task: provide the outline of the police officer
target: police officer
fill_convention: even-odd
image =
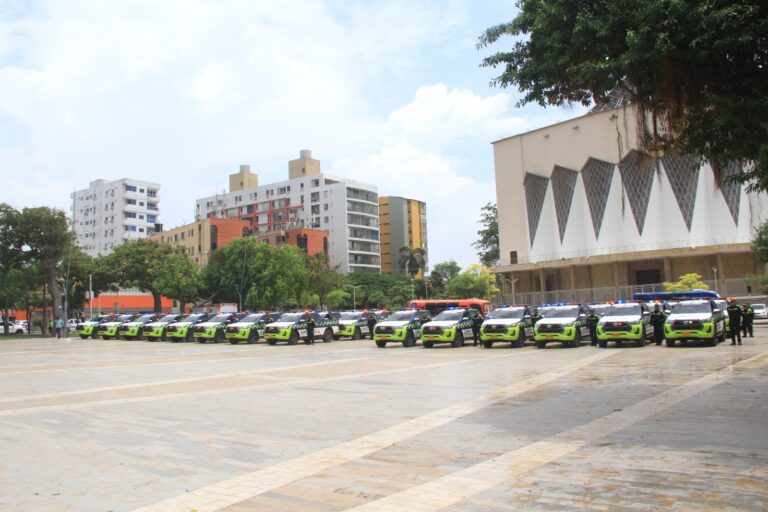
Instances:
[[[371,312],[368,316],[367,320],[367,324],[369,332],[370,338],[372,341],[374,338],[374,331],[377,320],[375,314]]]
[[[731,345],[736,345],[738,339],[738,345],[742,345],[741,338],[741,326],[742,310],[737,304],[735,299],[731,299],[726,310],[729,318],[730,326],[730,337],[732,342]]]
[[[595,346],[598,344],[597,335],[597,326],[599,321],[599,317],[595,313],[593,309],[589,309],[589,314],[586,318],[586,325],[588,328],[591,342],[591,346]]]
[[[663,341],[664,337],[664,327],[666,319],[666,315],[664,313],[660,308],[660,306],[657,302],[654,306],[654,310],[650,314],[650,323],[654,330],[654,340],[657,345],[661,345]]]
[[[745,303],[742,307],[742,337],[746,337],[749,333],[749,337],[753,337],[753,329],[754,311],[749,303]]]
[[[480,328],[483,322],[483,318],[478,311],[474,310],[471,315],[472,325],[473,343],[474,347],[478,345],[479,341]]]
[[[425,311],[422,314],[421,319],[421,323],[422,325],[426,323],[431,321],[431,318],[429,314]]]
[[[534,308],[531,317],[531,327],[535,327],[536,323],[543,318],[541,314],[539,312],[538,308]]]
[[[307,344],[314,344],[315,342],[314,340],[316,323],[312,315],[310,314],[308,319],[306,323],[307,329]]]

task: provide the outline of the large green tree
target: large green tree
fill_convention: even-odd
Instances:
[[[37,267],[52,299],[52,309],[55,317],[63,316],[62,301],[63,291],[62,287],[65,274],[66,259],[71,253],[70,249],[73,243],[73,234],[68,228],[68,221],[63,211],[47,207],[24,208],[19,219],[18,228],[26,250],[24,251],[25,259],[31,264]],[[48,323],[47,311],[44,311],[43,323]]]
[[[161,299],[162,295],[157,280],[166,259],[174,250],[169,246],[158,244],[149,240],[144,239],[133,242],[126,243],[119,246],[110,254],[104,260],[112,270],[113,282],[122,287],[134,287],[153,296],[154,312],[160,313],[162,308]]]
[[[502,69],[501,73],[492,83],[501,87],[516,86],[523,94],[519,104],[561,105],[573,102],[589,105],[610,104],[612,96],[622,95],[639,110],[640,146],[652,154],[662,151],[682,152],[703,155],[718,168],[731,161],[751,161],[755,166],[745,168],[741,178],[763,188],[768,184],[768,1],[754,0],[518,0],[519,13],[512,20],[489,28],[481,35],[478,47],[487,47],[507,36],[512,38],[511,46],[485,58],[482,65]]]
[[[429,276],[430,297],[439,298],[445,294],[447,283],[461,272],[461,268],[455,260],[447,260],[449,261],[439,263],[433,266]]]
[[[489,268],[480,264],[471,264],[464,271],[452,279],[447,286],[447,293],[453,298],[459,299],[468,298],[478,298],[491,300],[489,299],[500,291],[496,286],[496,280],[494,275]]]
[[[477,233],[479,238],[473,245],[476,250],[481,263],[488,267],[496,266],[499,262],[500,256],[499,239],[498,213],[496,204],[492,203],[488,203],[481,208],[481,212],[480,223],[482,227]]]
[[[152,262],[153,268],[149,269],[154,278],[154,284],[161,295],[178,301],[181,313],[185,310],[186,303],[191,302],[199,298],[201,285],[200,270],[198,264],[190,258],[183,247],[173,247],[163,258],[159,258]]]
[[[317,294],[320,305],[326,304],[326,298],[329,292],[340,287],[344,277],[336,268],[331,268],[328,263],[327,256],[323,253],[317,253],[309,257],[310,287],[310,291]]]

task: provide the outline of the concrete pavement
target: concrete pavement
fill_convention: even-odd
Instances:
[[[212,345],[90,340],[7,340],[0,342],[0,509],[24,511],[93,510],[97,511],[396,510],[758,510],[768,508],[768,404],[768,329],[760,325],[744,346],[612,348],[521,348],[375,348],[371,341],[344,341],[310,346]]]

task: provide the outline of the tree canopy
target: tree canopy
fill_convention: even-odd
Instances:
[[[514,38],[510,48],[487,56],[481,65],[503,70],[491,84],[503,87],[517,86],[523,94],[519,104],[561,105],[571,103],[606,105],[617,92],[639,109],[640,147],[652,154],[667,151],[704,155],[717,169],[733,161],[750,161],[739,178],[761,188],[768,185],[768,3],[762,0],[690,0],[686,1],[636,0],[617,2],[610,0],[518,0],[519,14],[511,21],[488,28],[480,37],[478,47],[493,45],[506,35]]]
[[[480,238],[472,245],[476,250],[481,263],[488,267],[495,267],[499,262],[500,256],[499,237],[498,213],[496,204],[492,203],[488,203],[481,208],[481,214],[480,223],[482,227],[477,233]]]
[[[399,260],[399,268],[412,277],[414,277],[424,270],[426,263],[426,250],[422,248],[413,248],[406,246],[402,246],[399,250],[400,257]]]
[[[664,283],[664,287],[666,291],[671,291],[675,292],[680,291],[703,290],[708,290],[709,286],[705,283],[701,281],[702,277],[699,273],[690,273],[689,274],[685,274],[679,277],[678,281],[673,283],[667,282]]]
[[[489,268],[480,264],[475,263],[469,266],[447,284],[447,293],[453,298],[461,299],[464,298],[476,298],[489,299],[500,291],[496,285],[496,280],[495,276]]]

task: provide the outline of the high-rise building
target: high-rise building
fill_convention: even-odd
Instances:
[[[414,249],[419,248],[427,250],[427,237],[426,204],[417,200],[391,196],[379,198],[379,213],[381,236],[381,264],[383,273],[406,273],[406,269],[400,267],[399,263],[401,247],[407,247]],[[416,277],[423,278],[423,270]]]
[[[159,219],[159,197],[160,185],[156,183],[125,178],[120,180],[110,181],[100,179],[90,182],[88,189],[78,190],[71,194],[72,202],[72,219],[78,245],[88,254],[92,256],[105,255],[124,242],[145,238],[162,229]]]
[[[377,187],[372,185],[322,173],[319,160],[313,159],[310,150],[302,150],[298,159],[289,161],[289,180],[247,188],[235,188],[223,193],[196,200],[195,219],[216,218],[242,219],[249,221],[254,237],[264,233],[299,228],[320,229],[328,232],[328,254],[330,263],[344,273],[363,271],[380,272],[379,216]],[[234,180],[235,184],[246,183],[257,183],[257,178],[246,165],[241,167]],[[230,176],[230,186],[234,182]]]

